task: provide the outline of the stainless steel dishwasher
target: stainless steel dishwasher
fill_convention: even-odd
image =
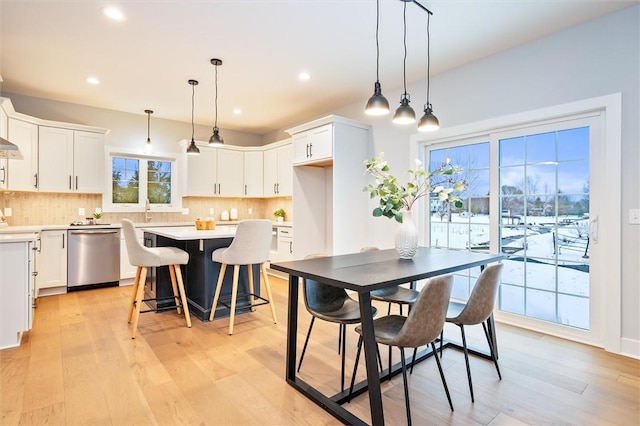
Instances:
[[[68,287],[68,291],[98,287],[115,286],[119,285],[120,269],[120,229],[100,228],[93,227],[68,231]]]

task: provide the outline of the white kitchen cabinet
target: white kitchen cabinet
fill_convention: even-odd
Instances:
[[[36,253],[36,267],[37,273],[35,282],[36,286],[35,297],[39,297],[56,294],[63,294],[67,292],[67,229],[63,230],[46,230],[40,232],[38,245]]]
[[[8,178],[7,173],[7,158],[0,158],[0,190],[6,190]],[[8,140],[8,118],[6,113],[3,108],[0,107],[0,137]]]
[[[103,193],[104,138],[103,134],[56,127],[39,126],[39,177],[40,181],[39,190],[47,192]]]
[[[277,227],[277,254],[278,262],[288,261],[293,260],[293,229],[290,227],[282,227]]]
[[[306,133],[314,129],[324,129],[331,125],[332,159],[296,165],[292,168],[294,174],[292,203],[295,214],[296,242],[293,248],[294,259],[301,259],[311,253],[324,253],[328,255],[337,255],[356,252],[368,243],[369,196],[361,190],[367,183],[363,162],[371,156],[370,147],[370,125],[332,115],[288,130],[294,139],[298,133]]]
[[[9,241],[0,241],[0,349],[19,346],[23,332],[29,330],[32,324],[33,288],[33,259],[32,240],[15,240]]]
[[[120,286],[124,285],[133,284],[133,280],[135,277],[137,267],[130,264],[128,256],[128,252],[125,239],[124,232],[121,232],[120,249]],[[144,232],[140,229],[136,228],[136,236],[140,243],[144,246]]]
[[[22,156],[22,159],[9,159],[7,162],[7,189],[18,191],[38,191],[38,125],[29,122],[9,117],[8,120],[8,140],[17,145]]]
[[[227,197],[239,197],[244,195],[244,156],[242,150],[235,150],[224,148],[218,148],[217,159],[217,191],[215,195]]]
[[[263,160],[264,156],[262,151],[245,151],[244,154],[244,191],[243,195],[250,197],[259,197],[263,196],[263,177],[264,169]]]
[[[320,164],[330,162],[333,156],[333,124],[329,123],[321,126],[297,133],[292,136],[293,142],[293,165],[306,164]]]
[[[218,196],[237,197],[243,195],[243,151],[211,147],[206,144],[198,144],[200,155],[190,156],[186,155],[186,179],[184,191],[185,196]]]
[[[285,143],[287,144],[264,150],[264,196],[291,196],[293,185],[292,154],[292,147],[291,143]]]

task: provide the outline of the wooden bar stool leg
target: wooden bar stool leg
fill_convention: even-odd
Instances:
[[[132,334],[132,339],[134,339],[136,335],[137,328],[142,302],[147,273],[147,268],[142,266],[136,296],[136,302],[135,300],[136,306],[135,311],[133,319]]]
[[[233,330],[235,314],[237,295],[238,279],[239,275],[239,271],[240,265],[234,265],[233,279],[232,290],[232,296],[230,306],[230,316],[229,331],[229,335],[233,335]]]
[[[181,310],[178,292],[176,282],[176,274],[175,269],[178,265],[168,265],[173,293],[177,311],[178,315],[182,313]]]
[[[247,266],[248,277],[249,291],[251,308],[250,309],[251,311],[255,311],[256,309],[254,305],[255,300],[254,295],[254,284],[252,266],[253,265],[249,264]]]
[[[273,301],[270,285],[269,279],[267,274],[266,267],[265,263],[261,263],[260,266],[261,273],[263,282],[265,283],[265,287],[266,289],[273,320],[274,324],[278,323],[277,322],[275,308]]]
[[[187,299],[181,272],[180,265],[173,265],[177,279],[177,283],[181,301],[187,325],[190,329],[192,325],[191,322]]]
[[[129,308],[128,315],[128,323],[131,323],[134,307],[134,306],[136,299],[139,282],[141,271],[141,267],[137,267],[136,272],[133,289],[132,291]]]
[[[220,270],[218,279],[212,303],[211,312],[209,317],[209,321],[213,321],[221,289],[227,265],[223,263]]]

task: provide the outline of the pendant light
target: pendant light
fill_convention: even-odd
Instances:
[[[396,124],[409,124],[414,123],[416,119],[414,110],[409,105],[410,101],[410,97],[406,90],[406,59],[407,55],[406,36],[406,0],[404,3],[403,26],[404,36],[403,40],[404,44],[404,52],[403,75],[403,82],[404,92],[401,96],[400,105],[396,110],[392,121]]]
[[[364,114],[377,116],[378,115],[385,115],[389,113],[389,104],[387,99],[383,95],[381,89],[381,85],[379,81],[379,17],[380,11],[379,0],[376,0],[377,9],[376,14],[376,81],[374,84],[374,92],[367,102]]]
[[[200,155],[200,150],[196,145],[194,139],[194,103],[195,85],[198,85],[198,81],[189,79],[188,82],[192,87],[192,109],[191,114],[192,136],[191,141],[186,151],[187,155]]]
[[[153,114],[153,110],[145,109],[144,111],[148,116],[148,136],[146,142],[145,150],[150,152],[152,145],[150,137],[150,115]]]
[[[217,103],[218,99],[218,87],[217,83],[218,79],[218,66],[222,65],[222,60],[214,58],[210,60],[211,64],[215,66],[215,120],[213,129],[213,133],[209,140],[209,145],[214,146],[223,146],[224,142],[223,138],[219,135],[219,128],[217,127],[218,109]]]
[[[430,25],[430,18],[431,14],[429,11],[427,22],[427,68],[426,91],[426,102],[424,106],[424,114],[420,120],[417,129],[422,132],[434,131],[439,129],[439,122],[437,118],[433,113],[432,106],[429,101],[430,89],[430,35],[429,31]]]

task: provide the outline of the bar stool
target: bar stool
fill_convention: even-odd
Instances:
[[[151,248],[143,246],[137,238],[133,222],[127,219],[122,219],[122,226],[130,264],[137,267],[133,290],[129,307],[128,320],[130,324],[133,316],[132,338],[135,338],[140,313],[153,312],[174,308],[174,306],[163,309],[152,309],[141,311],[142,302],[163,300],[168,298],[143,299],[148,267],[168,266],[170,274],[176,309],[178,314],[184,313],[187,325],[190,329],[191,323],[185,291],[180,266],[188,263],[189,257],[188,253],[180,249],[172,247],[157,247]]]
[[[251,310],[255,310],[255,305],[270,304],[273,323],[277,323],[275,307],[272,301],[272,295],[265,264],[268,260],[272,237],[272,221],[265,219],[251,219],[242,221],[238,224],[234,238],[230,246],[212,251],[212,261],[222,263],[213,299],[209,321],[213,320],[218,302],[227,265],[234,265],[232,288],[232,293],[229,306],[230,312],[229,335],[233,334],[234,321],[238,289],[239,267],[246,264],[248,270],[249,298]],[[254,288],[252,265],[260,264],[260,271],[267,293],[268,299],[255,295]],[[260,300],[263,302],[256,302],[255,298]]]

